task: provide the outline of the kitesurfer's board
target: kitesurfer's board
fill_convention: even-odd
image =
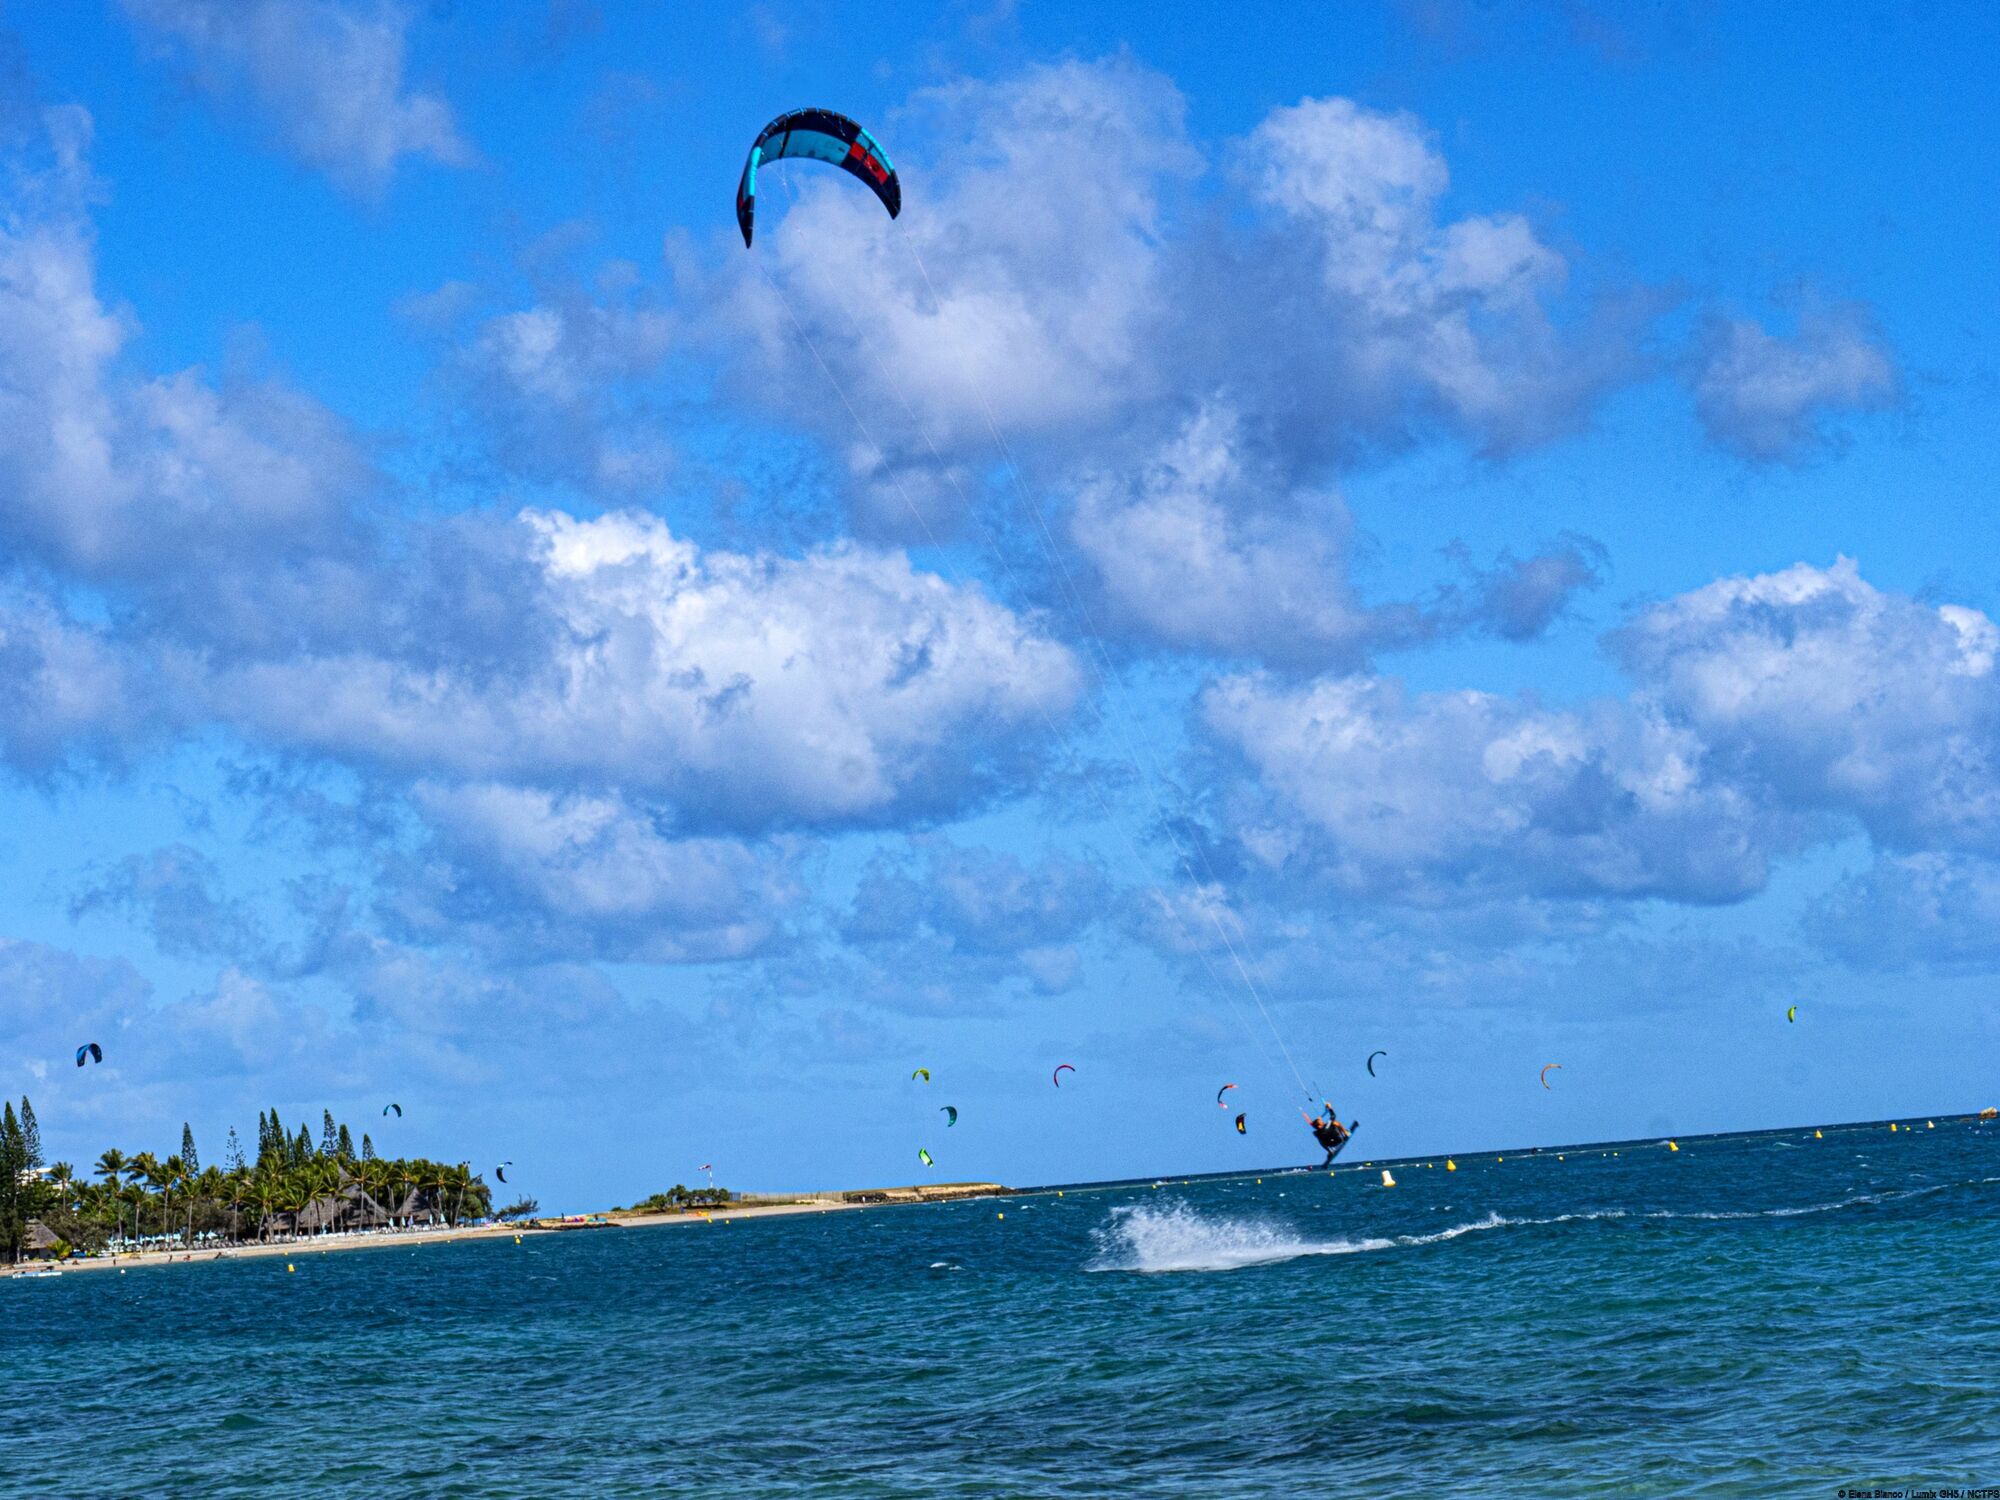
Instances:
[[[1358,1120],[1348,1126],[1348,1135],[1341,1145],[1333,1150],[1332,1156],[1321,1163],[1317,1163],[1303,1169],[1307,1171],[1330,1170],[1340,1155],[1352,1141],[1354,1134],[1358,1133]]]

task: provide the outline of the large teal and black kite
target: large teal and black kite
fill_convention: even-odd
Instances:
[[[747,249],[752,241],[759,165],[765,162],[791,157],[811,158],[835,164],[869,186],[893,218],[900,213],[900,183],[894,168],[878,143],[856,121],[827,109],[808,108],[783,113],[763,129],[750,149],[736,197],[736,215]]]

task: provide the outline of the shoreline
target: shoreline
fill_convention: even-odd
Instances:
[[[210,1248],[159,1250],[51,1261],[28,1261],[0,1266],[0,1280],[71,1273],[122,1271],[173,1266],[202,1265],[257,1259],[512,1238],[517,1240],[607,1230],[728,1222],[738,1219],[852,1211],[867,1208],[894,1207],[898,1204],[802,1200],[795,1203],[743,1205],[715,1210],[634,1214],[583,1222],[526,1221],[519,1224],[489,1224],[393,1231],[350,1232],[328,1236]]]
[[[16,1265],[0,1266],[0,1280],[54,1271],[61,1274],[162,1267],[169,1265],[209,1264],[249,1259],[339,1251],[390,1248],[504,1236],[552,1233],[558,1231],[524,1226],[484,1225],[330,1235],[319,1241],[311,1238],[264,1243],[250,1242],[232,1246],[135,1252],[108,1256],[92,1256],[53,1261],[23,1261]]]
[[[983,1199],[1091,1192],[1316,1173],[1322,1168],[1297,1165],[1014,1188],[995,1183],[932,1185],[908,1188],[859,1190],[839,1198],[825,1196],[782,1202],[750,1202],[719,1209],[617,1214],[565,1222],[544,1220],[395,1231],[350,1232],[323,1237],[193,1250],[154,1251],[57,1261],[29,1261],[0,1266],[0,1279],[183,1265],[484,1240],[537,1237],[617,1229],[723,1224],[742,1219],[833,1213]],[[1450,1155],[1468,1164],[1497,1159],[1616,1153],[1621,1149],[1665,1149],[1669,1138],[1648,1136],[1624,1140],[1374,1159],[1359,1165],[1342,1164],[1331,1171],[1365,1172],[1384,1166],[1406,1168],[1434,1164]],[[1678,1137],[1690,1143],[1819,1130],[1844,1133],[1884,1129],[1894,1123],[1913,1133],[1934,1122],[1976,1126],[1982,1122],[1978,1113],[1954,1112],[1936,1115],[1725,1132]]]

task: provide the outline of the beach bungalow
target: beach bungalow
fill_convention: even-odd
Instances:
[[[67,1247],[63,1239],[38,1220],[29,1220],[22,1245],[22,1259],[48,1261],[58,1259]]]
[[[358,1182],[349,1179],[334,1194],[315,1197],[297,1214],[293,1229],[295,1233],[340,1232],[387,1227],[392,1217]]]

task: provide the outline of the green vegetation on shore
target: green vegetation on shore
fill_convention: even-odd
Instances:
[[[327,1112],[317,1144],[306,1125],[288,1133],[275,1109],[259,1117],[255,1157],[248,1160],[232,1127],[220,1165],[202,1166],[191,1129],[184,1124],[179,1150],[163,1158],[149,1151],[106,1150],[86,1175],[65,1161],[44,1166],[39,1131],[31,1104],[23,1097],[18,1114],[10,1101],[0,1111],[0,1257],[12,1262],[27,1254],[91,1253],[113,1248],[230,1243],[350,1230],[410,1227],[421,1223],[453,1225],[492,1213],[491,1191],[467,1163],[380,1157],[366,1133],[356,1148],[353,1132]],[[503,1212],[534,1212],[532,1199]]]
[[[690,1189],[679,1183],[672,1188],[634,1203],[630,1209],[612,1208],[609,1212],[655,1213],[676,1212],[712,1206],[724,1206],[735,1196],[727,1189],[714,1187]]]

